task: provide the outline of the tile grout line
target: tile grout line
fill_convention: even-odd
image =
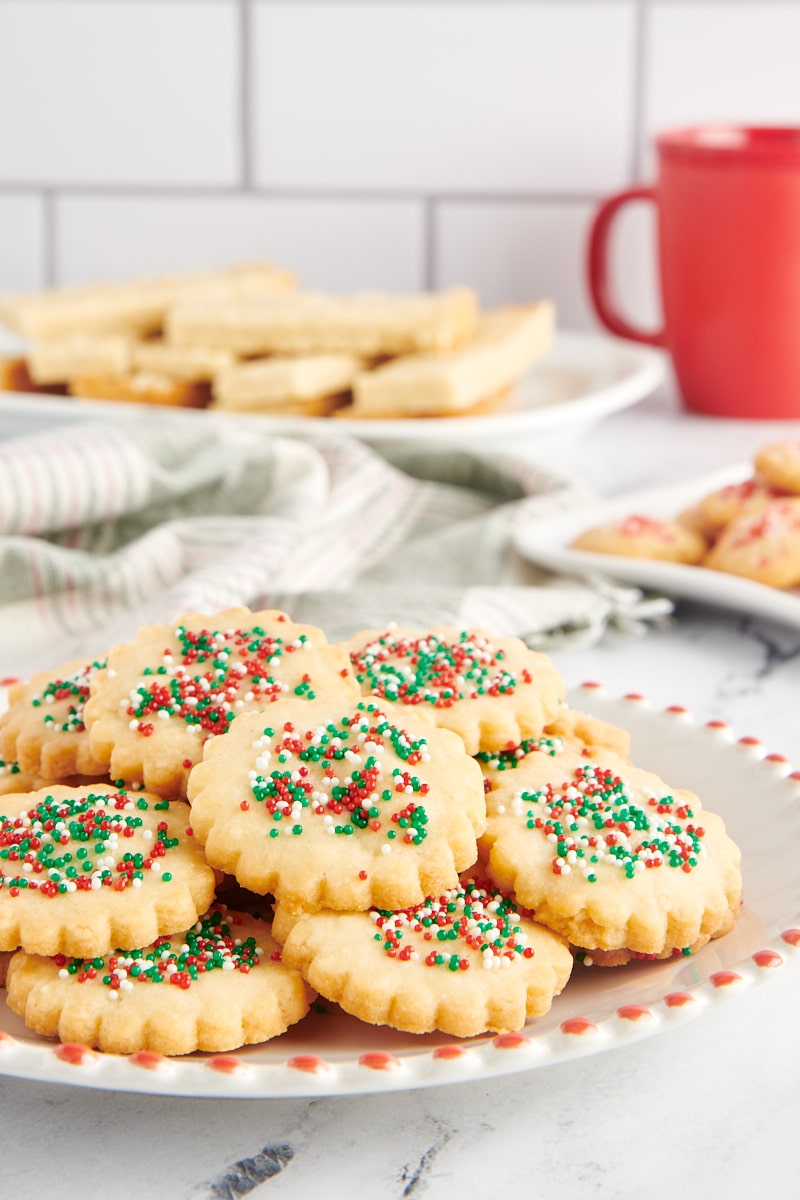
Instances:
[[[641,182],[643,163],[643,146],[646,62],[649,43],[650,23],[650,9],[648,0],[637,0],[635,18],[633,80],[633,106],[630,157],[630,183]]]
[[[0,181],[0,195],[53,191],[64,197],[92,199],[102,198],[131,200],[142,199],[243,199],[280,200],[284,199],[388,203],[399,202],[492,203],[594,204],[606,194],[607,189],[571,191],[515,191],[477,192],[468,190],[438,192],[434,196],[422,189],[407,190],[397,189],[296,186],[287,185],[251,186],[246,190],[240,185],[102,184],[64,183],[28,180],[19,182]]]
[[[42,222],[43,252],[42,257],[43,283],[46,288],[54,286],[56,279],[56,255],[57,226],[55,216],[55,201],[56,197],[54,189],[50,187],[43,190],[42,195]]]
[[[428,196],[423,199],[423,290],[428,291],[434,290],[436,275],[436,248],[437,232],[436,228],[437,208],[437,202],[434,197]]]
[[[241,188],[248,193],[251,189],[253,178],[253,135],[251,101],[251,66],[250,47],[252,24],[252,17],[250,0],[239,0],[238,6],[239,16],[239,114],[239,144],[241,159],[240,172]]]

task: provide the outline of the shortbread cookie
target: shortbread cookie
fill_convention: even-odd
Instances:
[[[409,355],[357,376],[353,389],[352,417],[400,417],[441,416],[468,413],[484,399],[504,393],[551,347],[556,312],[551,302],[543,301],[537,304],[510,306],[482,315],[474,337],[457,349],[439,354]]]
[[[678,563],[697,564],[706,552],[706,541],[699,533],[675,521],[637,514],[586,530],[571,542],[573,549],[603,554],[664,560]]]
[[[457,419],[461,417],[472,417],[483,414],[496,412],[506,406],[512,393],[512,388],[505,388],[491,395],[484,397],[469,408],[461,410],[455,410],[445,413],[433,413],[419,414],[420,419]],[[356,411],[353,403],[345,403],[332,414],[336,419],[357,419],[382,420],[404,419],[410,414],[387,411],[382,413],[365,414]]]
[[[32,379],[26,358],[17,357],[0,359],[0,392],[30,393],[65,394],[65,389],[62,385],[43,386],[37,385]]]
[[[457,733],[464,740],[468,753],[475,754],[480,750],[495,750],[541,734],[546,724],[555,718],[564,695],[564,685],[547,656],[530,650],[519,638],[498,638],[484,631],[439,627],[425,631],[397,628],[361,631],[349,641],[348,647],[356,676],[365,694],[375,694],[394,702],[427,710],[437,725]]]
[[[166,326],[168,339],[176,344],[219,346],[243,355],[289,355],[344,354],[368,358],[453,349],[474,334],[477,322],[477,297],[468,289],[455,289],[447,292],[415,295],[371,293],[338,296],[307,292],[235,301],[178,304],[169,314]]]
[[[143,371],[122,375],[102,375],[77,377],[69,382],[69,394],[82,399],[87,399],[186,408],[205,408],[210,400],[210,390],[207,384],[176,379],[167,375]]]
[[[773,500],[763,511],[742,516],[727,526],[701,564],[711,569],[747,578],[778,588],[788,588],[800,585],[800,496]]]
[[[229,410],[249,412],[270,412],[292,406],[307,404],[347,392],[361,365],[361,360],[349,355],[305,355],[294,358],[278,357],[235,365],[221,372],[214,381],[214,407]]]
[[[5,987],[7,978],[9,964],[15,952],[16,951],[4,951],[0,953],[0,987]]]
[[[84,706],[89,697],[91,680],[95,672],[105,667],[105,660],[76,660],[69,661],[54,670],[37,673],[26,683],[12,685],[8,692],[9,707],[0,720],[0,742],[4,759],[17,763],[24,774],[44,780],[65,780],[71,776],[101,776],[106,774],[106,766],[98,762],[92,755],[83,715]]]
[[[455,885],[458,872],[476,861],[476,837],[485,827],[482,773],[459,739],[418,714],[370,698],[348,705],[328,695],[309,703],[294,700],[276,703],[270,711],[239,716],[228,733],[206,746],[203,763],[194,768],[188,781],[193,827],[211,865],[236,876],[240,883],[256,893],[271,893],[292,909],[364,910],[373,905],[392,907],[422,902],[425,896]]]
[[[35,1032],[67,1042],[78,1042],[116,1055],[145,1050],[165,1055],[192,1054],[193,1050],[222,1051],[275,1038],[305,1016],[315,995],[296,970],[283,964],[280,950],[267,922],[217,903],[185,932],[162,938],[143,948],[72,959],[63,954],[50,958],[19,952],[8,975],[8,1005]]]
[[[36,790],[44,783],[38,777],[22,770],[18,762],[11,760],[0,759],[0,796],[12,793],[22,793]]]
[[[126,1054],[142,1051],[181,1056],[197,1050],[219,1052],[274,1038],[305,1015],[314,996],[297,971],[281,962],[281,951],[266,922],[217,903],[185,932],[160,938],[144,948],[76,958],[61,955],[46,958],[21,952],[15,956],[8,978],[8,1005],[38,1034],[95,1047],[107,1053]]]
[[[530,756],[525,765],[525,787],[503,786],[487,793],[488,828],[480,843],[490,876],[500,886],[513,890],[519,902],[532,910],[537,920],[584,950],[624,951],[655,956],[694,945],[729,928],[732,913],[737,913],[741,894],[740,854],[717,815],[704,811],[692,793],[671,790],[658,777],[624,762],[610,751],[600,751],[590,759],[567,751],[554,758],[543,755]]]
[[[780,490],[757,479],[748,479],[741,482],[727,485],[712,492],[693,505],[683,510],[677,517],[679,523],[694,530],[709,541],[713,541],[723,528],[739,516],[763,511],[770,502],[781,495]]]
[[[800,493],[800,440],[789,440],[765,446],[756,455],[754,461],[758,475],[768,486],[795,494]]]
[[[192,382],[209,382],[220,372],[231,366],[235,361],[234,355],[227,350],[198,346],[175,346],[159,338],[136,343],[132,349],[131,364],[136,371]]]
[[[108,670],[95,672],[84,714],[92,751],[98,761],[109,765],[111,778],[144,784],[148,789],[168,797],[184,796],[189,770],[201,759],[205,740],[225,731],[237,713],[269,708],[273,702],[289,695],[309,700],[324,694],[347,701],[359,694],[344,648],[329,645],[323,633],[315,627],[295,624],[283,613],[273,610],[254,613],[245,608],[233,608],[211,617],[190,612],[170,624],[142,628],[136,641],[115,647],[108,656]]]
[[[28,356],[28,364],[32,380],[36,385],[63,384],[76,377],[91,376],[123,375],[131,369],[133,346],[131,338],[123,335],[88,335],[76,333],[66,338],[32,342]]]
[[[21,947],[35,954],[103,955],[115,946],[127,948],[148,944],[158,936],[188,927],[207,908],[213,896],[214,876],[192,834],[186,805],[161,801],[153,795],[100,784],[76,790],[57,784],[34,793],[0,797],[0,950]]]
[[[569,978],[573,960],[563,941],[521,913],[510,895],[469,876],[455,886],[410,908],[352,913],[285,914],[279,905],[274,930],[284,941],[284,962],[297,967],[317,991],[363,1021],[417,1033],[439,1030],[458,1037],[517,1030],[529,1019],[544,1015]]]
[[[555,719],[545,727],[544,732],[546,736],[560,737],[570,744],[576,743],[588,749],[597,748],[609,749],[624,758],[628,756],[630,751],[630,736],[627,731],[613,724],[574,708],[564,703],[559,709]]]

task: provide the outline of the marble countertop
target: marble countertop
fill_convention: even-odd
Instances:
[[[248,1196],[449,1197],[455,1194],[560,1197],[586,1192],[611,1200],[672,1198],[678,1192],[739,1200],[757,1194],[789,1195],[795,1192],[797,1119],[800,1108],[800,973],[795,962],[765,987],[753,987],[689,1024],[635,1044],[525,1073],[424,1090],[339,1098],[218,1101],[113,1093],[11,1079],[0,1081],[0,1118],[7,1147],[2,1170],[4,1192],[25,1196],[41,1190],[46,1179],[54,1195],[213,1198]],[[553,657],[569,685],[599,679],[612,694],[644,693],[657,708],[679,702],[703,721],[717,717],[796,762],[799,758],[800,632],[739,614],[679,603],[673,620],[641,637],[611,631],[593,648],[565,650]],[[684,478],[748,458],[755,447],[777,436],[800,434],[800,424],[721,422],[688,416],[667,390],[604,423],[588,439],[565,449],[565,463],[606,495]]]

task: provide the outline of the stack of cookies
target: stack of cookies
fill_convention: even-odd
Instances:
[[[568,981],[575,960],[607,966],[690,953],[731,929],[740,902],[739,850],[698,800],[629,763],[626,733],[567,707],[562,682],[550,661],[517,640],[454,628],[366,630],[342,645],[278,612],[231,609],[211,617],[190,613],[172,624],[151,627],[92,662],[71,662],[13,688],[0,731],[5,762],[0,780],[0,948],[8,962],[8,1003],[37,1032],[119,1053],[219,1051],[269,1039],[301,1019],[317,993],[364,1021],[418,1033],[439,1029],[457,1037],[514,1030],[545,1012]]]
[[[571,543],[574,549],[620,556],[646,558],[705,567],[782,589],[800,586],[800,441],[785,441],[765,446],[756,453],[751,476],[716,489],[671,519],[638,513],[584,531]]]
[[[200,274],[140,280],[128,285],[104,285],[0,297],[0,321],[30,341],[28,355],[0,362],[0,390],[60,392],[86,398],[278,415],[374,418],[452,416],[480,413],[505,403],[518,379],[551,347],[555,311],[549,301],[480,313],[475,293],[465,288],[420,295],[377,293],[334,295],[296,290],[292,276],[276,267],[258,264]]]

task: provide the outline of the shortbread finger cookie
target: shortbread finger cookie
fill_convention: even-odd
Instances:
[[[633,514],[622,519],[613,521],[587,530],[573,540],[572,548],[589,552],[619,556],[648,558],[696,565],[704,555],[707,547],[705,540],[697,531],[675,521],[657,518],[640,514]]]
[[[800,497],[791,497],[772,501],[762,512],[742,516],[726,527],[702,563],[707,568],[747,578],[776,588],[790,588],[800,584]]]
[[[591,760],[567,752],[555,758],[531,756],[526,765],[526,785],[498,788],[487,794],[487,831],[480,843],[490,877],[500,886],[513,890],[519,902],[534,911],[536,919],[584,950],[624,951],[657,956],[674,949],[681,950],[728,927],[731,912],[737,912],[741,893],[740,851],[726,834],[721,818],[703,810],[694,794],[669,789],[657,776],[634,767],[607,751]]]
[[[161,339],[153,339],[134,344],[131,356],[131,365],[137,371],[190,382],[209,382],[219,373],[230,367],[235,361],[234,355],[228,351],[200,346],[177,347]]]
[[[21,946],[33,954],[103,955],[114,947],[135,947],[187,927],[207,908],[213,896],[214,875],[192,833],[186,804],[171,805],[153,795],[100,785],[75,789],[57,785],[27,794],[0,797],[0,950]]]
[[[77,398],[184,408],[205,408],[210,400],[210,388],[204,383],[175,379],[165,374],[145,371],[137,371],[123,375],[84,375],[71,380],[69,384],[69,393]]]
[[[700,501],[681,512],[677,518],[679,523],[694,530],[709,541],[713,541],[720,532],[732,521],[743,515],[761,512],[775,499],[782,494],[779,489],[757,479],[750,479],[737,483],[729,484],[703,497]]]
[[[453,887],[412,907],[392,910],[372,909],[368,912],[285,915],[279,905],[274,926],[283,941],[284,962],[296,966],[319,993],[362,1020],[420,1034],[437,1029],[458,1037],[520,1029],[528,1019],[544,1015],[569,978],[573,960],[563,941],[522,914],[511,896],[470,876]]]
[[[8,1004],[38,1034],[92,1046],[109,1053],[126,1054],[142,1051],[178,1056],[196,1051],[225,1051],[277,1037],[306,1014],[314,994],[295,969],[286,966],[267,922],[217,903],[186,931],[158,939],[143,948],[77,958],[61,955],[46,958],[21,952],[15,956],[8,980]]]
[[[213,387],[214,407],[227,410],[246,412],[270,412],[284,409],[288,406],[309,405],[349,391],[353,381],[362,364],[361,360],[350,355],[337,354],[300,356],[295,358],[278,357],[238,364],[223,371],[216,376]]]
[[[101,776],[106,774],[106,766],[97,762],[91,751],[83,714],[84,707],[89,697],[91,680],[95,672],[105,667],[105,660],[70,660],[54,670],[37,673],[27,683],[13,685],[8,692],[9,707],[0,720],[0,742],[4,759],[16,762],[25,774],[45,780],[64,780],[72,776]]]
[[[458,872],[476,861],[476,835],[485,828],[482,773],[454,734],[436,728],[426,717],[371,698],[346,706],[327,696],[307,704],[295,700],[275,704],[271,712],[239,716],[228,733],[207,745],[203,762],[192,771],[188,784],[193,826],[210,864],[235,876],[242,885],[258,893],[270,893],[293,909],[366,910],[370,905],[393,906],[420,903],[425,896],[455,885]]]
[[[508,390],[551,347],[555,321],[555,309],[549,301],[531,305],[509,306],[481,316],[474,337],[457,349],[436,355],[408,355],[357,376],[353,389],[352,417],[442,416],[470,412],[480,401]]]
[[[89,335],[76,333],[67,338],[32,342],[28,356],[28,364],[32,380],[36,385],[65,384],[76,377],[89,376],[123,375],[131,369],[133,344],[132,339],[123,335]]]
[[[800,440],[787,440],[782,442],[771,444],[761,449],[755,456],[754,463],[757,474],[767,485],[794,494],[800,493]]]
[[[529,649],[519,638],[497,638],[485,631],[439,627],[425,631],[397,628],[363,631],[349,640],[348,647],[355,672],[364,694],[375,694],[397,703],[426,710],[439,726],[452,730],[463,739],[469,754],[498,749],[541,734],[545,725],[555,718],[564,695],[564,685],[547,656]]]
[[[247,608],[233,608],[211,617],[189,612],[169,625],[154,625],[141,630],[136,641],[115,647],[108,655],[108,669],[94,673],[84,716],[89,731],[91,748],[98,761],[109,765],[111,778],[140,784],[168,798],[184,796],[189,770],[201,759],[204,742],[226,730],[237,713],[268,708],[277,700],[292,695],[309,701],[322,694],[348,701],[360,694],[344,649],[329,645],[323,633],[315,627],[293,623],[284,613],[272,610],[253,613]]]
[[[61,385],[37,385],[32,379],[26,358],[0,358],[0,392],[64,394],[66,389]]]
[[[178,345],[201,345],[223,347],[245,356],[267,355],[346,354],[368,359],[425,351],[447,350],[459,345],[475,332],[478,308],[475,292],[462,288],[439,293],[412,295],[369,293],[336,296],[303,291],[283,296],[253,298],[245,300],[179,304],[169,312],[166,324],[167,339]]]

